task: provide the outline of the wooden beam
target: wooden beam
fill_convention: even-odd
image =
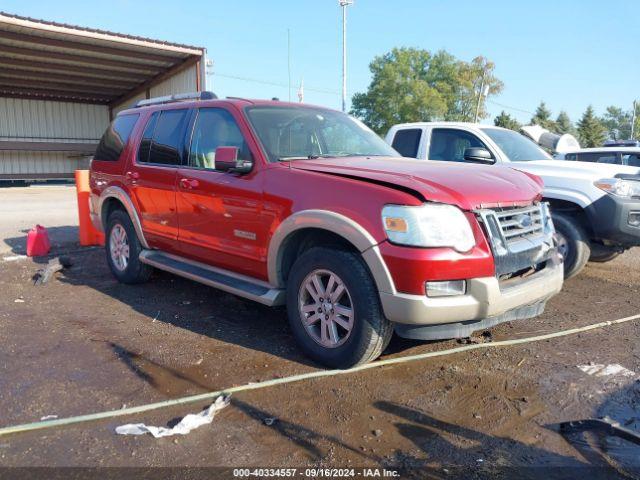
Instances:
[[[40,80],[44,82],[52,82],[61,81],[67,83],[76,83],[82,85],[87,85],[108,87],[115,88],[120,87],[127,90],[136,86],[141,82],[121,80],[87,77],[81,77],[77,76],[27,70],[23,69],[7,68],[0,67],[0,76],[5,77],[13,77],[21,79],[27,78]]]
[[[56,95],[50,95],[34,94],[26,92],[22,92],[18,93],[14,92],[0,91],[0,97],[33,100],[49,101],[84,104],[99,105],[109,105],[109,100],[100,100],[88,98],[79,98]]]
[[[79,42],[67,38],[63,40],[46,37],[32,35],[23,33],[6,31],[0,31],[0,39],[22,42],[32,45],[49,46],[82,51],[90,53],[99,53],[130,58],[137,58],[143,60],[160,62],[173,63],[180,61],[183,57],[168,56],[149,52],[149,53],[138,50],[134,50],[123,48],[116,48],[102,45],[98,45]]]
[[[39,60],[36,64],[31,60],[2,57],[0,49],[0,67],[5,66],[12,66],[25,67],[31,69],[43,70],[47,72],[64,73],[68,74],[72,73],[77,76],[90,77],[98,77],[103,78],[116,77],[125,80],[129,80],[137,82],[142,82],[149,78],[147,75],[141,73],[119,72],[111,70],[97,70],[89,67],[54,63]]]
[[[93,154],[97,147],[98,143],[56,142],[14,141],[16,140],[7,141],[5,140],[0,140],[0,151],[4,151],[8,150],[15,151],[35,151],[64,152],[87,153]]]
[[[73,173],[62,173],[42,174],[40,173],[36,174],[32,174],[25,173],[23,174],[0,174],[0,181],[3,180],[51,180],[66,179],[70,179],[74,178],[75,174]]]
[[[149,65],[95,57],[71,54],[60,52],[49,51],[41,49],[31,49],[0,44],[0,54],[10,54],[21,55],[41,59],[45,61],[50,60],[55,60],[88,64],[93,68],[106,69],[116,69],[128,71],[141,71],[145,72],[156,73],[167,67],[164,66]]]
[[[201,61],[200,59],[196,62],[195,66],[196,70],[196,91],[198,91],[198,92],[202,91],[201,84]]]
[[[29,88],[44,89],[52,89],[62,91],[68,91],[72,93],[93,94],[114,96],[121,95],[128,89],[121,88],[117,89],[98,86],[78,85],[64,83],[43,81],[42,80],[20,79],[5,77],[0,71],[0,89],[6,88],[7,89],[16,88],[20,89],[25,87]]]
[[[0,97],[9,97],[16,96],[20,98],[51,99],[75,99],[84,103],[107,103],[115,97],[109,96],[94,94],[75,94],[72,92],[47,89],[23,88],[9,88],[0,86]]]
[[[111,101],[110,104],[112,107],[123,103],[152,88],[163,81],[195,65],[201,57],[197,56],[193,56],[188,58],[181,63],[162,73],[157,75],[153,78],[137,87],[137,88],[126,94]]]

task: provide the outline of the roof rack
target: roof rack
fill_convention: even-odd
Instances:
[[[138,101],[132,108],[137,108],[146,106],[164,104],[184,101],[193,100],[213,100],[218,98],[212,91],[204,91],[198,92],[177,94],[147,99]]]
[[[226,99],[233,100],[240,100],[248,102],[252,104],[255,102],[251,99],[242,97],[232,96],[227,96]]]

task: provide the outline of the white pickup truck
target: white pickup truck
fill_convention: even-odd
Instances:
[[[632,166],[577,161],[555,160],[530,139],[512,130],[482,124],[445,122],[396,124],[388,132],[385,140],[404,156],[433,161],[450,161],[508,165],[519,170],[540,176],[544,182],[544,200],[550,203],[552,215],[558,235],[558,246],[565,259],[565,278],[569,278],[579,273],[588,261],[603,262],[611,260],[624,250],[640,244],[640,169]]]

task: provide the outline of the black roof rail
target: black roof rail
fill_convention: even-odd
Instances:
[[[177,94],[141,100],[136,103],[132,108],[137,108],[146,106],[164,104],[192,100],[213,100],[218,98],[212,91],[203,91],[201,92],[197,92]]]
[[[245,98],[243,97],[231,96],[227,96],[226,99],[233,100],[240,100],[248,102],[252,104],[254,103],[252,99]]]

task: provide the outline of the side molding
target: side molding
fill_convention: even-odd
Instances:
[[[373,276],[379,291],[387,293],[395,293],[395,288],[389,271],[381,255],[377,242],[370,233],[355,221],[343,215],[333,212],[322,210],[305,210],[292,215],[280,224],[271,238],[268,251],[268,278],[270,284],[280,288],[285,288],[282,270],[282,247],[289,236],[296,231],[307,228],[323,229],[339,235],[356,247],[361,253]]]
[[[145,238],[140,220],[134,205],[128,194],[121,188],[116,186],[115,186],[109,186],[102,193],[99,200],[98,208],[96,213],[100,216],[100,220],[103,225],[106,219],[102,219],[102,211],[105,201],[110,198],[115,198],[123,204],[132,222],[137,235],[140,242],[144,248],[148,249],[150,248]]]

